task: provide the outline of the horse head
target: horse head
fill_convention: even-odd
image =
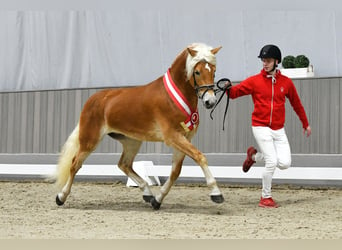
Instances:
[[[214,89],[214,82],[216,67],[216,54],[222,47],[213,48],[204,44],[194,44],[187,47],[188,55],[186,62],[186,70],[187,78],[195,90],[198,98],[202,100],[204,106],[208,109],[213,108],[217,101]]]

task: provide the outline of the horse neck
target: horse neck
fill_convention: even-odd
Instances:
[[[178,56],[172,65],[170,69],[170,73],[173,80],[175,84],[182,93],[189,103],[194,110],[197,108],[198,98],[194,89],[189,80],[186,79],[186,69],[185,71],[186,64],[186,60],[188,53],[185,49],[179,56]]]

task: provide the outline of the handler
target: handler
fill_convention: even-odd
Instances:
[[[259,152],[253,145],[247,149],[247,157],[243,164],[243,171],[248,172],[252,165],[256,162],[264,162],[265,166],[262,176],[262,192],[259,207],[266,207],[275,208],[279,206],[272,198],[271,190],[272,184],[272,178],[276,167],[283,170],[289,168],[291,164],[291,154],[289,142],[284,128],[285,118],[285,96],[289,99],[291,105],[302,123],[303,129],[303,134],[309,137],[311,134],[311,129],[305,111],[292,80],[281,74],[277,67],[281,60],[281,51],[276,45],[265,45],[261,50],[258,57],[262,59],[263,67],[260,73],[250,77],[235,86],[231,86],[229,96],[232,100],[245,95],[251,95],[254,103],[254,110],[252,114],[252,131],[259,148]],[[232,83],[227,83],[228,87]]]

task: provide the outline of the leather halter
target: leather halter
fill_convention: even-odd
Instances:
[[[200,86],[198,86],[195,75],[195,73],[193,72],[194,86],[196,93],[199,99],[203,99],[203,98],[207,91],[212,90],[214,89],[215,85],[213,84],[208,84]],[[205,91],[201,94],[203,95],[199,95],[199,90],[202,90],[200,89],[205,89]]]

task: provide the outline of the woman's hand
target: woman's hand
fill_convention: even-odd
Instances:
[[[309,137],[311,134],[311,128],[312,127],[308,126],[307,127],[303,129],[303,134],[305,135],[306,133],[306,137]]]

